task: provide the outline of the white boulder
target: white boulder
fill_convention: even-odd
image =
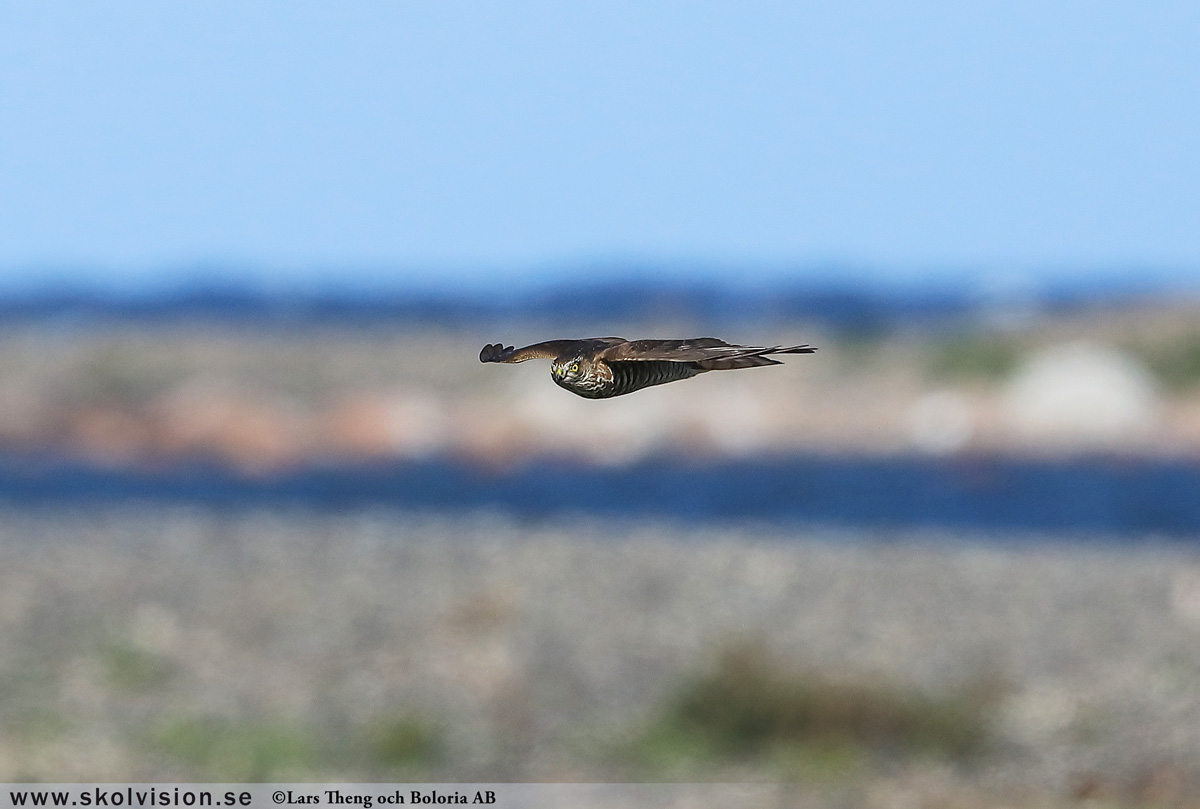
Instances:
[[[1036,353],[1014,373],[1005,393],[1005,410],[1014,429],[1022,436],[1054,442],[1105,446],[1118,445],[1143,435],[1154,427],[1160,413],[1160,395],[1154,378],[1141,362],[1113,348],[1090,343],[1078,342],[1050,347]]]

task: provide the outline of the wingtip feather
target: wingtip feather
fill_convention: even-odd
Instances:
[[[493,362],[499,362],[502,356],[514,350],[511,346],[506,348],[501,342],[494,344],[488,344],[483,347],[479,356],[480,361],[484,363]]]

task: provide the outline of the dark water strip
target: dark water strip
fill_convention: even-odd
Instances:
[[[542,520],[566,513],[623,519],[653,517],[687,522],[753,520],[784,525],[818,522],[842,525],[903,528],[938,527],[1200,537],[1200,462],[1093,457],[1054,461],[985,457],[935,459],[922,456],[861,457],[801,455],[765,459],[694,461],[660,458],[611,469],[543,459],[499,472],[452,460],[306,468],[270,477],[248,477],[218,466],[195,464],[149,472],[22,458],[0,458],[0,503],[54,506],[131,502],[183,503],[215,508],[294,506],[337,511],[373,505],[454,513],[493,508],[523,519]]]

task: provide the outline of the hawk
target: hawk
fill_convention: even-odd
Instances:
[[[552,359],[551,374],[554,383],[584,398],[601,399],[627,394],[643,388],[689,378],[708,371],[746,368],[782,364],[770,355],[813,353],[816,349],[807,345],[761,347],[730,344],[715,338],[700,338],[680,340],[628,340],[617,337],[572,340],[553,340],[516,348],[499,343],[485,345],[480,353],[480,362],[516,363],[532,359]]]

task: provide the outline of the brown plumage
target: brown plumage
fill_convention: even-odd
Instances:
[[[813,353],[816,349],[807,345],[762,347],[730,344],[715,338],[700,338],[681,340],[628,340],[616,337],[574,340],[555,340],[538,343],[518,349],[498,343],[485,345],[480,354],[480,362],[513,363],[542,358],[552,359],[551,374],[556,384],[584,398],[608,398],[629,393],[642,388],[688,378],[711,370],[725,370],[781,364],[770,355]]]

